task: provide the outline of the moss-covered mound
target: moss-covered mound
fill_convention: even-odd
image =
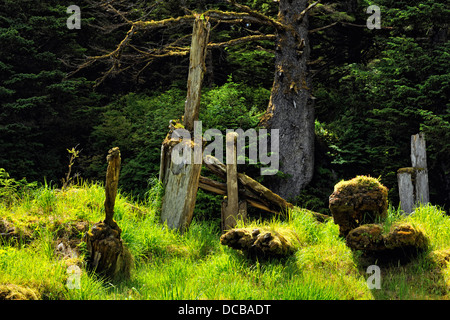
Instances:
[[[358,227],[350,231],[346,238],[346,244],[353,250],[362,250],[366,256],[372,256],[378,258],[391,258],[400,259],[409,258],[414,256],[418,253],[424,251],[428,248],[429,242],[425,234],[421,229],[410,224],[410,223],[403,222],[392,225],[388,232],[384,232],[383,226],[378,224],[369,224]]]
[[[366,176],[359,176],[347,181],[342,181],[335,185],[334,191],[329,198],[329,207],[335,223],[339,225],[340,235],[345,236],[353,229],[363,224],[368,224],[384,220],[387,214],[388,204],[387,197],[388,189],[380,183],[377,179]]]
[[[221,236],[220,241],[222,245],[226,245],[234,249],[241,250],[246,253],[250,257],[265,258],[286,256],[292,254],[299,246],[299,242],[296,235],[292,230],[284,229],[275,230],[261,227],[263,228],[239,228],[230,230]]]
[[[1,284],[0,287],[0,300],[38,300],[41,298],[39,292],[33,288],[21,286],[13,284]]]

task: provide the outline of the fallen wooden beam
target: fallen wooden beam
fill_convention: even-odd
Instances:
[[[208,178],[201,176],[200,175],[199,182],[199,187],[204,190],[208,191],[221,195],[226,195],[226,184],[224,183],[218,182]]]
[[[273,208],[270,208],[268,204],[250,191],[242,188],[239,191],[239,199],[245,199],[248,203],[248,204],[256,208],[273,213],[280,213]],[[225,183],[220,182],[201,176],[200,175],[199,184],[199,188],[211,192],[215,193],[219,195],[227,195],[227,187]]]
[[[256,208],[273,213],[277,214],[280,212],[275,210],[270,208],[264,204],[255,200],[251,199],[247,199],[248,204]]]
[[[245,189],[251,191],[258,197],[263,199],[281,211],[286,211],[289,209],[293,208],[293,205],[258,182],[250,177],[242,173],[238,173],[237,176],[239,182],[243,185]],[[204,163],[206,167],[219,177],[225,180],[227,172],[226,166],[222,163],[216,158],[210,155],[206,155],[204,158]]]

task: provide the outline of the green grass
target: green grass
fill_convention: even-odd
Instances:
[[[387,229],[392,223],[404,220],[424,230],[430,241],[430,249],[406,265],[390,264],[381,266],[381,289],[369,289],[366,283],[368,275],[360,253],[351,251],[339,235],[338,226],[331,221],[320,223],[307,211],[295,208],[286,220],[275,217],[269,222],[252,221],[246,226],[257,226],[264,225],[271,228],[290,228],[298,234],[299,247],[295,254],[287,258],[264,261],[251,261],[241,253],[219,244],[220,228],[216,221],[202,221],[194,219],[188,231],[183,235],[169,229],[159,222],[158,206],[160,202],[156,192],[150,192],[148,201],[137,203],[119,193],[116,201],[115,218],[122,230],[122,238],[135,259],[130,279],[112,283],[86,270],[84,262],[84,247],[82,241],[79,248],[81,256],[71,259],[63,259],[55,250],[58,239],[68,235],[67,228],[77,222],[88,221],[90,225],[103,219],[104,188],[99,184],[86,184],[62,191],[45,186],[24,195],[17,201],[5,203],[0,200],[0,220],[6,220],[28,237],[24,240],[12,241],[2,241],[0,247],[0,285],[16,285],[32,289],[40,299],[293,299],[445,299],[449,298],[450,268],[430,258],[430,251],[450,248],[450,220],[441,209],[431,206],[421,206],[412,216],[404,217],[390,207],[386,224]],[[69,289],[66,284],[68,278],[67,267],[72,264],[78,264],[82,269],[80,289]],[[84,232],[72,232],[69,237],[81,239]]]

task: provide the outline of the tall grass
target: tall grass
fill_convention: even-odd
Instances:
[[[134,258],[134,265],[130,279],[112,283],[86,270],[83,264],[83,249],[77,262],[82,268],[80,289],[70,289],[66,286],[68,261],[55,254],[55,248],[59,227],[74,221],[88,221],[91,225],[103,219],[104,188],[100,183],[84,183],[61,191],[47,185],[35,190],[34,194],[12,205],[0,205],[0,217],[27,231],[32,235],[30,241],[22,244],[4,243],[0,248],[0,284],[16,284],[34,288],[41,299],[383,299],[440,298],[448,297],[449,270],[445,266],[439,269],[428,260],[425,254],[405,266],[382,266],[382,290],[368,289],[366,282],[368,275],[358,259],[358,254],[351,251],[339,235],[338,226],[331,221],[320,223],[307,211],[296,208],[284,219],[277,217],[264,223],[267,227],[277,229],[284,228],[292,230],[298,235],[298,249],[295,254],[287,258],[256,261],[248,259],[241,253],[219,244],[220,227],[216,221],[203,221],[195,219],[187,232],[182,234],[169,229],[159,222],[160,186],[156,185],[148,194],[148,200],[137,203],[120,193],[116,199],[115,218],[122,230],[122,238]],[[419,207],[412,215],[404,217],[394,208],[389,209],[386,228],[398,221],[407,221],[424,230],[430,241],[430,250],[450,248],[450,219],[438,208],[429,205]],[[260,226],[262,221],[252,221],[249,226]]]

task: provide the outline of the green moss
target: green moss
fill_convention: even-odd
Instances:
[[[5,285],[0,285],[0,300],[39,300],[40,298],[40,294],[39,294],[38,290],[28,287],[21,286],[13,284],[3,284]]]
[[[398,175],[399,174],[404,173],[408,173],[413,175],[418,171],[422,171],[426,170],[426,168],[414,167],[404,167],[406,168],[401,168],[397,170]]]
[[[334,188],[334,193],[336,194],[349,195],[361,193],[366,193],[374,191],[376,192],[380,192],[383,198],[387,200],[388,190],[385,186],[380,183],[378,179],[373,178],[369,176],[358,176],[350,180],[345,181],[343,180],[336,184]]]

